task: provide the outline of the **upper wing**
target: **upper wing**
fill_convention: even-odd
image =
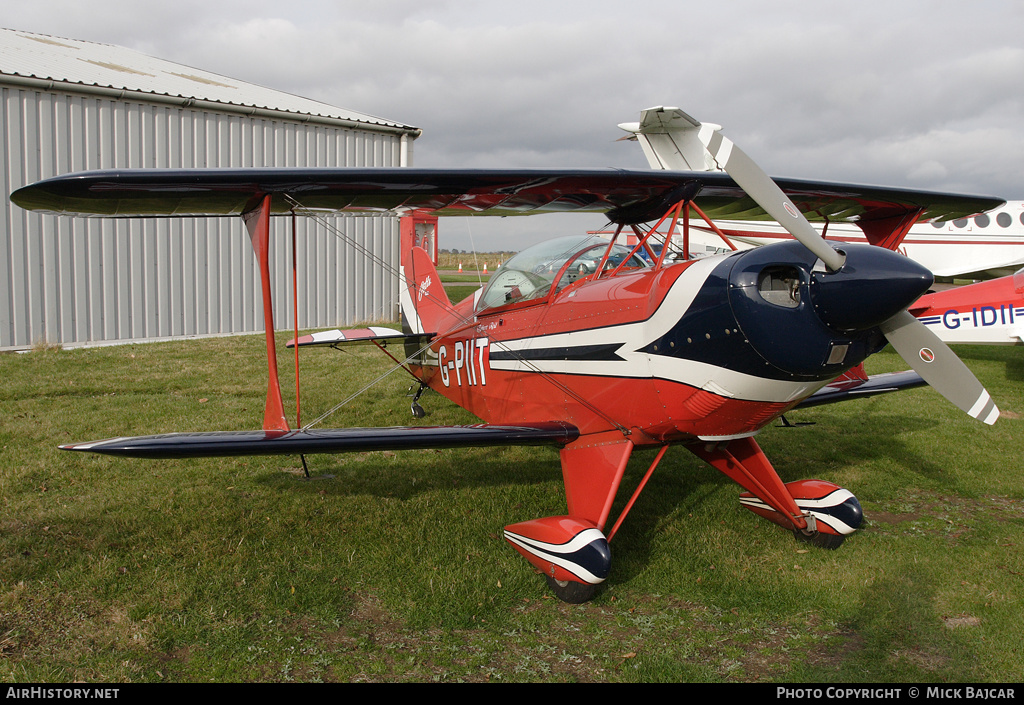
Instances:
[[[613,223],[638,223],[661,216],[675,203],[696,193],[695,203],[710,217],[738,220],[771,220],[770,216],[725,173],[640,170],[467,170],[396,168],[261,168],[252,169],[155,169],[82,172],[44,180],[17,190],[10,199],[25,209],[49,213],[121,217],[235,215],[250,211],[263,196],[270,195],[273,213],[287,213],[299,208],[333,211],[384,211],[427,210],[439,215],[511,215],[550,212],[604,212]],[[964,217],[1002,206],[1002,199],[780,178],[775,182],[796,206],[813,219],[828,218],[831,222],[894,217],[904,213],[922,211],[920,222]]]

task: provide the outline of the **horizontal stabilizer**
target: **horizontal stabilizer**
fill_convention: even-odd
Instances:
[[[795,408],[805,408],[834,403],[860,397],[866,397],[928,385],[915,371],[906,371],[869,376],[866,380],[855,380],[841,379],[823,388],[800,403]]]
[[[419,347],[425,346],[436,334],[419,334],[407,335],[393,329],[382,327],[369,327],[371,328],[342,330],[337,329],[319,332],[297,338],[299,347],[314,346],[329,346],[359,344],[398,342],[413,341]],[[297,340],[293,339],[287,342],[286,346],[290,348],[295,346]]]
[[[520,425],[471,425],[463,426],[314,429],[287,431],[233,431],[165,434],[148,436],[124,437],[61,446],[61,449],[152,459],[177,459],[184,458],[358,452],[441,448],[522,445],[550,445],[564,446],[579,437],[578,429],[567,423],[552,422]]]
[[[712,133],[721,130],[721,126],[709,123],[701,123],[678,108],[660,106],[642,111],[640,123],[622,123],[618,127],[631,133],[633,139],[638,140],[652,169],[685,171],[724,171],[708,149]]]

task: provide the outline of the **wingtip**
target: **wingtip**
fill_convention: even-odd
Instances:
[[[313,335],[305,335],[297,338],[293,338],[289,340],[285,343],[286,348],[292,348],[297,345],[301,346],[311,344],[314,340]]]

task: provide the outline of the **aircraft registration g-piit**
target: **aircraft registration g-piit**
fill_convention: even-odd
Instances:
[[[578,170],[277,169],[104,171],[66,175],[27,186],[11,195],[17,205],[40,212],[121,217],[143,216],[240,215],[246,222],[263,280],[269,380],[262,430],[158,435],[70,444],[65,449],[153,458],[292,454],[514,444],[553,445],[558,448],[567,499],[566,514],[510,524],[503,535],[546,579],[557,596],[568,602],[588,601],[611,571],[610,541],[670,445],[681,445],[743,486],[742,504],[813,544],[834,549],[862,522],[861,506],[851,492],[826,481],[806,480],[784,484],[754,439],[756,433],[791,408],[928,383],[958,407],[989,424],[999,413],[989,394],[946,345],[906,311],[933,283],[930,271],[903,256],[870,245],[831,245],[810,227],[803,211],[897,227],[908,212],[926,221],[963,217],[999,206],[1000,199],[790,180],[775,182],[731,142],[715,132],[710,145],[726,172]],[[452,305],[428,253],[403,236],[401,289],[403,332],[378,330],[312,335],[298,343],[368,342],[405,348],[403,363],[418,380],[481,418],[480,425],[449,427],[291,429],[285,417],[277,371],[267,253],[271,216],[305,209],[461,215],[506,215],[576,211],[603,212],[616,227],[611,240],[577,237],[551,239],[510,258],[474,296]],[[771,217],[785,224],[797,239],[742,252],[676,261],[650,247],[651,234],[667,223],[669,242],[684,209],[696,205],[713,216]],[[914,371],[827,387],[889,342]],[[632,452],[643,447],[660,450],[615,522],[609,515]],[[622,245],[624,230],[639,239],[633,246]]]

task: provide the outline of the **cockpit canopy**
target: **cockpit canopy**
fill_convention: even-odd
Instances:
[[[498,269],[484,288],[477,305],[477,312],[519,302],[543,299],[550,293],[556,292],[578,280],[595,273],[608,249],[609,241],[599,236],[584,235],[565,237],[546,241],[522,251],[511,258]],[[614,269],[630,255],[631,248],[614,244],[604,265],[604,270]],[[643,268],[649,265],[634,253],[624,265],[630,269]]]

